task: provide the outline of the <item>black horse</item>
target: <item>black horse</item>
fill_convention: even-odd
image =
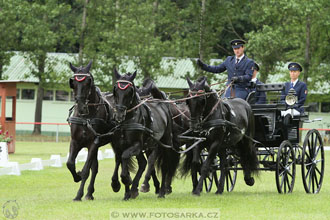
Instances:
[[[189,96],[193,98],[187,100],[191,115],[191,129],[207,139],[202,145],[208,149],[208,155],[201,168],[201,177],[192,193],[199,196],[203,186],[203,182],[209,173],[211,165],[218,153],[220,160],[220,168],[222,174],[226,174],[227,161],[226,160],[226,151],[229,149],[237,155],[240,159],[244,174],[244,179],[247,185],[253,186],[254,182],[254,178],[250,175],[257,172],[258,165],[258,161],[252,138],[254,135],[254,116],[251,107],[245,100],[237,98],[231,99],[224,101],[218,97],[217,93],[211,90],[206,81],[206,77],[201,77],[196,83],[192,83],[188,77],[187,80],[190,90]],[[221,175],[217,191],[216,193],[221,194],[224,189],[225,175]]]
[[[138,187],[139,181],[147,163],[143,153],[144,150],[151,150],[155,156],[162,173],[162,181],[159,193],[159,197],[164,197],[166,192],[166,182],[170,181],[179,161],[172,161],[171,154],[173,150],[172,137],[172,124],[171,113],[166,103],[143,103],[140,99],[133,81],[136,76],[136,71],[132,74],[129,73],[122,76],[115,69],[114,73],[117,80],[113,90],[116,106],[116,111],[114,115],[115,120],[120,124],[120,128],[114,134],[117,138],[113,140],[115,154],[121,158],[121,167],[122,165],[121,179],[125,186],[125,193],[124,200],[138,196]],[[132,182],[129,171],[132,163],[132,156],[136,156],[138,163],[138,170],[135,177]]]
[[[175,149],[180,149],[180,146],[183,144],[177,136],[189,129],[189,125],[190,113],[188,107],[185,103],[180,103],[178,104],[174,102],[168,102],[173,122],[173,137],[172,141]],[[138,89],[138,94],[142,97],[147,97],[151,95],[153,99],[157,101],[157,99],[162,100],[168,100],[166,94],[158,88],[154,81],[150,78],[146,78],[143,83],[141,88]],[[153,164],[155,163],[155,155],[147,151],[148,159],[148,169],[145,175],[144,181],[140,189],[141,192],[148,192],[150,189],[149,180],[152,175],[157,194],[157,185],[158,180],[155,172]],[[172,180],[168,180],[166,187],[166,193],[168,194],[172,192],[171,181]],[[180,160],[178,153],[174,151],[171,151],[172,156],[173,160]],[[176,173],[174,173],[168,176],[172,176]],[[173,163],[176,164],[177,162]]]
[[[88,191],[85,197],[88,200],[93,200],[94,184],[98,169],[98,164],[97,155],[99,147],[111,142],[110,138],[101,142],[97,140],[97,135],[107,133],[115,126],[111,123],[112,113],[109,104],[111,96],[106,96],[101,92],[99,88],[95,86],[93,77],[90,71],[92,61],[85,67],[75,67],[70,62],[70,68],[74,73],[69,82],[70,87],[73,91],[75,100],[75,104],[70,111],[68,121],[71,125],[71,132],[70,151],[67,166],[73,177],[75,182],[81,181],[80,187],[74,200],[76,201],[80,201],[84,193],[84,185],[89,176],[90,170],[91,168],[92,174]],[[83,148],[88,148],[88,154],[86,162],[81,172],[76,172],[75,162],[78,152]],[[120,183],[117,181],[112,183],[114,190],[119,191]]]

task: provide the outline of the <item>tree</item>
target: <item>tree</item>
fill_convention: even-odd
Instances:
[[[257,61],[261,62],[262,75],[267,79],[267,74],[274,74],[274,66],[284,63],[292,61],[300,62],[304,66],[303,75],[303,80],[309,84],[309,90],[313,88],[315,83],[313,79],[327,78],[323,73],[325,72],[329,72],[329,55],[324,52],[324,48],[329,48],[329,2],[325,0],[307,1],[309,0],[292,0],[288,1],[282,0],[277,1],[267,0],[268,1],[255,0],[252,4],[252,21],[258,29],[247,34],[253,53]],[[323,72],[320,74],[321,68]]]
[[[65,33],[66,28],[62,21],[64,17],[63,15],[69,11],[70,7],[65,4],[60,4],[55,0],[44,1],[21,2],[20,7],[24,8],[19,15],[22,22],[21,37],[22,38],[21,43],[24,50],[23,54],[31,62],[31,74],[37,78],[39,82],[38,85],[36,105],[35,116],[35,122],[41,122],[42,118],[42,103],[44,92],[44,88],[51,83],[56,83],[59,78],[60,73],[56,72],[54,68],[58,61],[51,57],[47,56],[47,53],[51,51],[55,51],[56,46],[61,40],[61,33]],[[41,134],[41,124],[35,124],[33,134]]]
[[[18,28],[19,30],[19,22],[16,15],[17,14],[17,10],[21,10],[20,9],[18,1],[12,0],[8,0],[6,1],[0,1],[0,57],[0,80],[4,79],[3,73],[4,71],[4,67],[10,63],[10,58],[12,57],[13,53],[9,52],[16,48],[15,47],[15,43],[17,43],[17,37],[18,39],[17,33],[19,33]]]

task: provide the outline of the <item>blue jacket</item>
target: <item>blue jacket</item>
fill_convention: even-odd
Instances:
[[[306,83],[303,82],[298,80],[294,87],[293,87],[296,92],[296,94],[298,98],[298,102],[295,104],[294,109],[295,109],[301,113],[305,112],[304,111],[303,105],[304,105],[307,95],[307,87]],[[285,102],[285,97],[288,93],[290,89],[291,85],[291,82],[286,82],[285,85],[285,89],[281,94],[281,101],[284,102]]]
[[[257,91],[256,90],[255,86],[254,88],[251,89],[251,91],[256,91],[255,98],[256,101],[255,104],[266,104],[266,93],[263,91]],[[265,83],[261,82],[258,78],[256,81],[257,86],[258,85],[263,84]]]
[[[228,56],[224,62],[216,66],[212,66],[204,64],[203,64],[201,68],[206,71],[214,73],[219,73],[223,72],[227,70],[228,76],[227,82],[226,85],[227,85],[231,82],[231,78],[235,76],[239,77],[238,78],[238,82],[235,83],[235,96],[244,99],[246,99],[250,89],[249,88],[249,83],[251,80],[253,72],[254,61],[250,59],[245,55],[244,55],[243,59],[237,64],[235,64],[235,56]],[[230,89],[227,89],[225,96],[226,97],[230,97]]]

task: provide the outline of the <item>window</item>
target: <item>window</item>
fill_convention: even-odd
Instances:
[[[43,100],[53,100],[54,94],[53,95],[53,90],[46,90],[44,93]]]
[[[322,102],[321,107],[321,112],[330,112],[330,102]]]
[[[308,108],[306,109],[310,112],[319,112],[319,103],[315,102],[311,102],[313,103],[308,103]]]
[[[33,89],[22,89],[22,99],[29,100],[34,100],[35,92],[35,90]]]
[[[17,89],[16,94],[16,99],[20,99],[20,89]]]
[[[69,101],[69,93],[66,91],[57,90],[56,93],[56,101]]]

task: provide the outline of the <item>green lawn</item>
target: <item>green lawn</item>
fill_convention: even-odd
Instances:
[[[23,171],[21,176],[0,176],[0,202],[1,206],[9,200],[16,200],[19,206],[19,213],[17,219],[109,219],[109,212],[124,208],[128,210],[132,208],[136,209],[143,208],[193,208],[197,210],[205,208],[220,208],[221,219],[326,219],[330,219],[329,203],[330,199],[330,166],[327,162],[322,191],[316,195],[306,194],[303,188],[300,171],[300,166],[297,167],[297,174],[295,188],[293,194],[282,195],[277,193],[274,172],[262,172],[253,187],[249,187],[244,183],[241,172],[239,172],[238,181],[233,192],[224,194],[220,196],[214,194],[215,189],[210,193],[202,193],[200,197],[192,196],[190,192],[192,188],[190,178],[185,179],[176,179],[173,184],[173,193],[164,199],[158,199],[154,193],[141,194],[137,199],[129,201],[123,201],[124,188],[118,193],[114,193],[110,186],[111,177],[114,165],[113,158],[100,161],[98,174],[95,186],[94,201],[72,202],[80,185],[73,182],[70,172],[66,169],[65,165],[61,168],[46,168],[41,171]],[[68,143],[34,143],[18,142],[16,147],[17,153],[10,156],[10,161],[29,162],[31,157],[40,157],[48,160],[51,154],[67,154],[69,147]],[[330,158],[330,152],[326,152],[326,158]],[[0,212],[0,219],[5,219],[4,215]],[[83,163],[78,163],[78,168],[82,167]]]

